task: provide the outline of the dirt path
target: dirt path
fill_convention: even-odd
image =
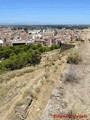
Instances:
[[[46,107],[45,111],[41,117],[41,119],[39,120],[58,120],[53,118],[54,114],[60,115],[58,114],[65,115],[71,114],[76,115],[85,115],[88,117],[83,119],[84,120],[90,120],[90,42],[86,41],[79,49],[82,53],[83,57],[83,62],[81,64],[77,65],[73,65],[67,64],[67,65],[63,73],[62,78],[59,82],[59,84],[55,88],[52,93],[52,97],[48,103],[47,108]],[[76,76],[74,77],[78,78],[74,81],[65,81],[66,75],[70,73],[70,72],[74,73]],[[61,120],[63,120],[62,118]],[[81,120],[80,118],[79,120]]]

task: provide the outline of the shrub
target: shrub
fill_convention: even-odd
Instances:
[[[80,53],[77,51],[73,51],[71,52],[70,53],[67,59],[68,64],[69,63],[78,64],[82,61],[82,57]]]
[[[52,50],[61,48],[60,47],[60,46],[55,44],[54,44],[49,48]]]
[[[70,82],[74,82],[78,79],[76,73],[74,72],[69,72],[69,73],[65,75],[65,81]]]
[[[79,72],[75,69],[73,65],[71,65],[68,72],[64,74],[64,77],[62,74],[62,80],[64,80],[64,82],[78,83],[79,83],[79,81],[81,78]]]
[[[20,106],[24,104],[24,102],[21,98],[16,104],[16,106]]]

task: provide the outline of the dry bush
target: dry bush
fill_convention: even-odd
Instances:
[[[55,65],[54,60],[53,62],[52,60],[51,65]]]
[[[63,73],[65,74],[61,76],[61,79],[65,82],[73,82],[78,83],[81,78],[79,75],[80,75],[76,69],[75,70],[74,65],[70,65],[70,66],[69,70],[65,73]]]
[[[38,86],[35,91],[38,93],[40,92],[40,88]]]
[[[62,60],[61,63],[65,63],[66,62]]]
[[[0,83],[3,83],[4,80],[3,77],[0,76]]]
[[[20,99],[16,104],[16,106],[20,106],[24,104],[24,103],[23,99]]]
[[[71,73],[66,74],[65,77],[65,81],[73,82],[77,80],[77,78],[76,73],[71,72]]]
[[[44,74],[45,79],[49,77],[49,69],[46,69],[45,72],[45,76]]]
[[[23,99],[24,98],[28,96],[32,96],[32,90],[29,88],[25,90],[23,95]]]
[[[37,99],[37,95],[39,94],[40,90],[39,86],[33,86],[30,88],[26,89],[23,95],[23,99],[24,99],[29,96],[33,98],[33,99]]]
[[[82,61],[82,57],[79,51],[71,51],[69,55],[68,54],[67,62],[69,63],[78,64]]]
[[[52,86],[54,83],[54,81],[49,79],[47,79],[46,82],[51,84]]]
[[[58,65],[56,65],[55,67],[56,71],[58,69]]]
[[[48,64],[47,62],[44,66],[45,68],[50,66],[49,62]]]
[[[45,79],[46,79],[50,76],[47,74],[49,73],[45,74]]]
[[[57,64],[61,66],[62,64],[63,63],[59,63]]]

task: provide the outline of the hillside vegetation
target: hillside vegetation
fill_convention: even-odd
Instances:
[[[8,71],[12,70],[19,69],[27,65],[34,65],[40,63],[41,55],[41,53],[50,51],[56,49],[60,48],[59,47],[59,45],[53,45],[50,47],[44,46],[43,48],[41,44],[35,44],[33,45],[31,44],[29,45],[16,46],[12,47],[13,46],[8,47],[0,48],[0,61],[1,59],[0,66],[0,73],[5,72],[3,71]]]

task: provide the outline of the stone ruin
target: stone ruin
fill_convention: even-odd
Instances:
[[[63,52],[70,49],[70,48],[74,48],[76,46],[74,45],[69,44],[61,43],[61,52]]]
[[[21,105],[16,105],[14,108],[15,116],[21,120],[24,120],[27,116],[29,108],[29,106],[30,108],[33,101],[34,100],[30,97],[28,97],[25,102]]]

